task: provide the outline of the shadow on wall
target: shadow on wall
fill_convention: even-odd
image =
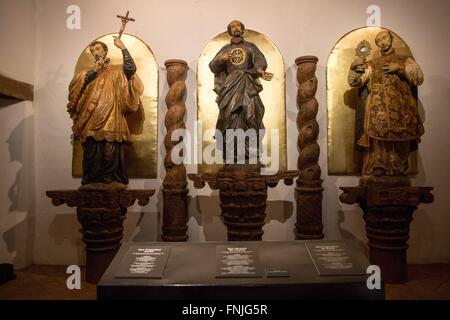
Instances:
[[[77,260],[70,263],[75,263],[79,265],[85,265],[84,250],[84,246],[81,240],[82,236],[81,232],[80,234],[81,226],[78,221],[76,214],[56,214],[49,227],[48,232],[49,236],[53,241],[56,246],[63,246],[66,241],[68,245],[64,251],[68,256],[73,254],[72,250],[76,250],[76,254]],[[59,257],[62,259],[58,262],[64,264],[69,264],[70,258],[64,257]]]
[[[435,225],[433,212],[427,212],[426,207],[427,205],[422,204],[425,208],[416,210],[413,215],[413,219],[410,225],[410,238],[408,242],[409,247],[407,255],[408,263],[431,263],[444,262],[444,258],[438,259],[434,258],[439,255],[442,247],[449,244],[444,241],[440,243],[436,242],[437,234],[437,229]]]
[[[82,241],[82,235],[81,231],[82,227],[78,221],[76,213],[72,214],[56,214],[49,227],[48,232],[49,236],[53,241],[54,246],[59,247],[57,260],[53,259],[53,264],[72,264],[85,265],[85,245]],[[158,224],[157,220],[159,215],[155,212],[128,212],[124,221],[124,227],[122,243],[129,242],[153,242],[158,241],[158,236],[157,232]],[[77,209],[73,208],[74,212]]]
[[[362,211],[358,211],[358,209],[354,210],[350,210],[346,211],[340,210],[337,211],[338,221],[337,225],[342,239],[346,240],[350,240],[354,242],[355,246],[363,252],[368,256],[369,252],[366,243],[365,228],[365,224],[362,215]],[[348,231],[348,229],[352,230],[356,230],[355,234]],[[346,213],[351,218],[346,218]]]
[[[227,241],[227,229],[221,216],[219,193],[218,191],[213,191],[210,196],[195,196],[190,199],[189,212],[189,218],[194,218],[197,224],[202,227],[204,239],[206,241]],[[293,215],[293,203],[288,201],[268,201],[267,203],[265,224],[267,224],[272,221],[277,221],[283,224]],[[192,233],[192,230],[190,230],[190,239],[194,241],[198,241],[203,237]],[[279,239],[270,239],[273,240],[285,240],[285,236]]]
[[[5,107],[7,107],[13,105],[22,101],[23,100],[8,97],[1,94],[0,95],[0,108]]]
[[[130,230],[135,229],[132,235],[129,237],[131,242],[155,242],[160,241],[159,236],[160,236],[159,227],[159,212],[149,212],[131,213],[131,212],[127,214],[127,218],[125,221],[125,231],[130,228]],[[127,238],[125,234],[123,242],[128,241],[128,236]],[[135,220],[137,217],[137,221]]]
[[[227,230],[220,213],[221,211],[220,206],[219,191],[214,191],[208,196],[202,196],[202,195],[191,197],[189,204],[189,218],[194,218],[199,227],[202,227],[199,231],[203,230],[203,236],[205,241],[227,241]],[[192,228],[189,228],[188,232],[190,241],[199,241],[202,239],[202,235],[194,234]]]
[[[282,223],[284,223],[292,217],[293,211],[293,203],[288,201],[285,201],[278,200],[274,201],[267,201],[266,215],[265,222],[267,224],[271,222],[273,220]],[[293,228],[292,231],[293,233]]]
[[[3,214],[0,218],[0,229],[8,251],[14,258],[13,262],[16,268],[23,268],[32,263],[35,216],[34,167],[34,145],[33,141],[34,125],[34,116],[29,116],[20,122],[18,126],[13,130],[7,140],[9,154],[11,163],[18,162],[22,165],[17,172],[14,182],[8,189],[8,197],[10,201],[8,212]]]
[[[156,204],[156,208],[157,212],[153,213],[154,217],[151,218],[157,220],[151,220],[156,224],[152,229],[150,232],[154,232],[155,236],[151,238],[156,240],[150,240],[153,241],[162,241],[162,237],[161,239],[162,234],[163,216],[163,205],[164,199],[163,201],[162,186],[162,182],[161,180],[159,189],[153,187],[154,190],[155,188],[157,193],[152,197],[156,197],[157,201]],[[148,238],[148,235],[146,235],[142,234],[141,237],[145,237]],[[148,228],[149,226],[148,225],[143,228]],[[158,162],[162,162],[164,161],[160,161]]]
[[[450,199],[447,195],[449,191],[448,184],[450,177],[450,172],[447,168],[450,161],[450,140],[448,139],[450,131],[448,124],[448,102],[450,98],[450,78],[438,75],[425,76],[424,84],[419,89],[419,112],[426,130],[418,148],[418,175],[411,177],[413,186],[429,186],[434,187],[433,193],[436,200],[430,204],[421,204],[414,213],[410,228],[410,236],[408,254],[408,263],[446,263],[450,262],[450,251],[448,247],[450,240],[448,229],[450,225]]]

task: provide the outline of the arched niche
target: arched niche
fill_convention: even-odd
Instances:
[[[279,129],[279,171],[287,170],[286,122],[285,89],[285,70],[283,58],[279,50],[270,38],[263,34],[255,31],[246,29],[244,35],[244,39],[255,44],[261,51],[264,55],[268,63],[268,67],[266,71],[274,74],[272,81],[260,81],[263,86],[263,90],[260,95],[265,107],[265,111],[263,122],[266,129],[266,133],[263,142],[263,148],[267,151],[267,155],[271,154],[270,130],[275,129]],[[215,128],[216,123],[219,112],[216,102],[217,94],[213,91],[214,85],[214,74],[210,71],[209,66],[210,62],[224,45],[229,43],[231,38],[228,32],[223,32],[209,41],[205,47],[199,59],[197,69],[197,119],[202,128],[198,130],[198,151],[201,152],[208,145],[215,142],[213,134],[209,134],[204,135],[207,131]],[[198,166],[198,173],[217,172],[221,166],[217,165],[209,165],[200,163]]]
[[[369,43],[371,50],[366,60],[369,60],[379,54],[379,50],[375,43],[375,38],[378,33],[384,30],[390,31],[393,36],[393,46],[398,54],[413,57],[411,50],[404,40],[394,32],[386,28],[372,27],[364,27],[352,31],[343,36],[336,44],[330,53],[327,64],[327,105],[328,127],[328,174],[333,175],[361,175],[363,153],[355,148],[355,125],[358,114],[356,110],[356,104],[358,97],[358,89],[350,87],[347,80],[348,72],[353,61],[357,58],[356,54],[356,50],[359,44],[364,40]],[[409,159],[409,173],[413,174],[417,173],[417,152],[412,152]]]

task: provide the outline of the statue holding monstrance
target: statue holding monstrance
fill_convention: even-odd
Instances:
[[[118,36],[114,36],[114,45],[122,51],[123,63],[113,65],[107,56],[108,48],[105,43],[98,41],[93,42],[88,46],[95,61],[91,69],[83,71],[75,75],[69,87],[69,102],[67,106],[67,110],[73,120],[73,139],[81,140],[83,151],[83,168],[82,189],[124,189],[128,183],[128,178],[125,171],[124,155],[123,145],[131,143],[131,137],[126,119],[127,115],[138,110],[141,104],[141,97],[144,88],[142,82],[136,73],[137,68],[131,54],[125,46],[121,39],[127,22],[135,20],[128,17],[128,11],[126,16],[116,16],[122,20]]]
[[[358,58],[355,59],[350,68],[348,78],[349,85],[360,89],[360,99],[359,106],[362,110],[363,123],[359,125],[356,140],[357,145],[363,148],[364,152],[362,174],[366,176],[372,175],[376,177],[387,176],[405,176],[408,168],[408,159],[411,151],[416,150],[420,137],[425,132],[418,110],[417,87],[423,83],[423,75],[421,69],[412,57],[398,55],[392,45],[394,36],[388,31],[382,31],[377,34],[375,42],[379,49],[379,56],[366,62],[366,58],[370,53],[370,44],[366,41],[361,42],[357,49]]]
[[[361,41],[356,50],[357,57],[349,67],[347,80],[350,87],[358,89],[358,98],[356,110],[355,137],[356,148],[363,149],[362,177],[357,187],[339,187],[343,192],[339,197],[341,202],[348,204],[359,204],[363,212],[368,240],[370,262],[380,267],[383,280],[387,283],[401,283],[407,281],[406,251],[408,247],[409,227],[414,212],[421,203],[431,203],[435,198],[430,192],[433,187],[412,186],[408,175],[410,153],[416,150],[421,137],[424,133],[424,128],[419,114],[417,88],[425,81],[421,69],[412,56],[397,53],[393,45],[396,36],[390,30],[382,29],[375,34],[375,43],[379,50],[370,60],[367,59],[372,49],[367,39]],[[353,31],[357,33],[370,33],[374,30],[370,28]]]

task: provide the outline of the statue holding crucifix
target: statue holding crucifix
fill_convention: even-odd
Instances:
[[[157,104],[157,65],[150,49],[146,44],[135,37],[127,34],[121,38],[127,22],[134,20],[127,15],[124,17],[119,16],[122,23],[119,33],[101,36],[84,48],[76,65],[74,79],[70,82],[67,110],[73,121],[73,166],[77,166],[76,176],[82,175],[81,186],[76,190],[49,190],[45,193],[52,199],[52,203],[56,206],[66,203],[69,207],[76,207],[77,217],[82,227],[83,241],[86,245],[86,280],[90,283],[97,283],[119,249],[123,235],[123,224],[128,208],[138,200],[138,205],[145,206],[155,191],[151,189],[127,189],[128,175],[135,178],[136,159],[141,160],[141,154],[129,157],[141,143],[149,141],[142,138],[142,133],[136,131],[136,124],[141,120],[143,125],[145,112],[151,115]],[[150,82],[147,73],[142,72],[142,81],[137,73],[138,70],[150,70],[153,76]],[[124,43],[130,43],[129,47],[133,52],[134,60]],[[154,96],[155,107],[148,102]],[[143,83],[147,86],[145,94]],[[130,145],[132,136],[134,145]],[[145,126],[148,131],[151,126]]]
[[[73,138],[81,140],[83,149],[83,176],[80,189],[87,190],[118,189],[125,189],[128,182],[128,178],[125,172],[123,145],[131,143],[131,137],[126,119],[127,115],[138,110],[141,105],[141,96],[143,92],[143,84],[136,73],[137,67],[131,55],[120,38],[128,21],[135,21],[126,14],[126,16],[117,16],[122,23],[118,36],[114,36],[114,45],[121,50],[123,58],[123,64],[112,65],[107,57],[109,47],[104,43],[96,40],[88,46],[95,62],[91,69],[75,75],[69,87],[69,101],[67,109],[73,121]]]
[[[125,16],[117,15],[117,18],[121,19],[121,26],[119,32],[118,38],[120,39],[125,29],[126,24],[130,21],[134,21],[136,20],[130,17],[129,16],[129,12],[128,10]]]

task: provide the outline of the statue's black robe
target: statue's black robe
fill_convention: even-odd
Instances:
[[[231,43],[223,47],[209,64],[211,70],[215,76],[215,82],[214,91],[218,94],[216,102],[219,108],[219,114],[216,127],[224,136],[226,129],[255,129],[258,133],[258,129],[264,129],[263,121],[264,111],[264,106],[259,96],[259,92],[263,90],[258,78],[257,69],[266,70],[267,64],[265,57],[257,47],[252,43],[245,41],[238,44]],[[230,61],[224,62],[219,61],[219,57],[223,54],[234,50],[238,53],[238,57]]]

